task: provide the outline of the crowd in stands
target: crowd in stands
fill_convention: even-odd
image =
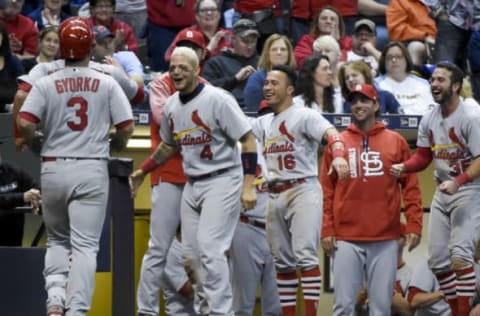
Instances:
[[[167,70],[170,55],[177,42],[192,33],[198,45],[204,49],[201,73],[206,80],[233,93],[242,108],[249,113],[256,113],[262,98],[261,86],[266,73],[272,66],[280,64],[295,65],[298,71],[302,70],[303,63],[313,54],[327,55],[332,74],[330,82],[334,102],[322,95],[318,82],[314,82],[319,110],[340,113],[350,111],[345,97],[348,93],[344,68],[354,61],[364,61],[372,73],[360,75],[368,82],[370,77],[381,92],[382,112],[421,115],[431,107],[433,102],[427,81],[435,63],[447,60],[457,63],[469,74],[473,95],[478,100],[480,96],[480,66],[476,58],[480,45],[478,8],[465,4],[463,14],[456,3],[441,7],[438,1],[416,0],[395,0],[317,1],[313,6],[304,0],[224,0],[180,0],[163,3],[155,0],[71,0],[24,0],[14,1],[8,0],[6,7],[0,10],[0,20],[8,32],[9,48],[3,48],[3,58],[12,59],[8,67],[0,72],[2,78],[11,79],[27,72],[37,63],[54,60],[58,42],[53,32],[59,23],[74,14],[88,17],[90,25],[96,27],[97,47],[94,59],[121,67],[140,85],[151,80],[156,74]],[[3,85],[1,89],[11,91],[0,94],[13,96],[14,85]],[[297,94],[303,94],[306,87],[299,87]],[[2,103],[12,103],[8,97]],[[324,101],[335,106],[324,106]],[[148,99],[143,108],[148,108]]]
[[[156,75],[167,70],[171,53],[177,42],[189,34],[194,34],[198,45],[204,49],[201,73],[206,80],[233,93],[243,110],[255,114],[262,99],[261,86],[267,70],[278,64],[295,65],[299,72],[306,59],[315,54],[328,55],[332,75],[331,84],[336,106],[326,106],[322,111],[340,113],[349,111],[346,84],[338,78],[345,74],[345,67],[352,61],[363,61],[371,69],[373,82],[380,93],[383,113],[395,113],[421,115],[433,105],[428,80],[435,63],[447,60],[457,63],[469,74],[473,95],[465,96],[480,99],[480,66],[476,58],[480,45],[478,8],[466,5],[465,14],[461,15],[457,5],[441,6],[435,1],[417,0],[390,0],[318,1],[310,7],[305,0],[244,1],[186,0],[170,1],[164,4],[153,0],[80,0],[70,1],[48,0],[40,1],[28,0],[10,1],[0,13],[0,19],[8,32],[10,59],[15,71],[1,69],[1,76],[9,80],[27,72],[37,63],[54,60],[58,42],[53,32],[59,23],[74,14],[88,17],[90,25],[97,27],[97,53],[94,59],[121,67],[140,85],[151,80]],[[10,90],[0,95],[11,95],[16,86],[6,85],[1,90]],[[306,87],[299,87],[297,94],[302,94]],[[149,109],[148,100],[140,108]],[[11,103],[12,99],[8,97],[2,105]],[[323,104],[328,98],[318,104],[320,109],[324,108]]]

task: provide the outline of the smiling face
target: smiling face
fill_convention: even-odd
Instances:
[[[192,60],[192,56],[188,56],[182,53],[175,54],[175,50],[174,53],[171,57],[170,62],[169,72],[170,76],[173,81],[176,90],[180,92],[180,94],[188,94],[192,92],[196,87],[198,83],[197,78],[199,70],[198,68]],[[192,50],[193,58],[197,58],[194,52]]]
[[[352,102],[351,109],[352,115],[355,121],[359,124],[367,124],[369,125],[375,123],[375,113],[378,111],[379,107],[378,103],[364,95],[360,93],[355,93],[351,101]]]
[[[202,29],[217,29],[218,27],[221,16],[216,1],[212,0],[203,0],[199,5],[195,16],[198,26]]]
[[[59,36],[57,31],[56,30],[52,30],[52,31],[47,32],[40,41],[39,44],[39,48],[40,54],[42,54],[48,58],[53,60],[57,55],[58,54],[59,46]]]
[[[110,22],[113,17],[114,7],[111,1],[105,0],[101,0],[96,3],[96,5],[90,8],[92,15],[95,16],[96,21],[100,23],[101,24],[106,24]]]
[[[451,75],[452,75],[450,71],[444,68],[436,68],[432,74],[430,78],[431,91],[434,101],[439,104],[447,104],[451,100],[453,93],[453,87],[451,79]]]
[[[366,82],[365,78],[361,72],[354,69],[352,65],[347,65],[345,69],[345,77],[346,85],[350,91],[354,88],[357,84],[366,83]]]
[[[338,26],[338,18],[337,14],[333,11],[328,9],[324,9],[320,14],[318,18],[317,24],[319,32],[319,34],[324,35],[332,35]]]
[[[293,86],[289,84],[288,78],[287,74],[281,71],[273,70],[268,72],[265,80],[263,88],[264,98],[269,106],[275,111],[279,109],[282,105],[286,105],[291,98],[294,90]]]
[[[289,55],[288,49],[287,45],[283,39],[279,39],[275,41],[274,41],[270,47],[269,52],[269,56],[270,62],[272,66],[277,65],[283,65],[287,64]]]

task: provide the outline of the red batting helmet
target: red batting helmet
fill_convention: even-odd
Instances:
[[[60,24],[59,29],[60,57],[64,59],[81,59],[88,57],[94,45],[94,35],[86,19],[79,17],[72,17],[65,20]]]

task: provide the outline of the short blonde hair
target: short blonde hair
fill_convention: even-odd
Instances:
[[[171,58],[176,55],[178,55],[186,57],[191,65],[196,69],[198,68],[199,64],[199,60],[197,55],[195,51],[192,49],[188,47],[184,47],[180,46],[182,47],[176,47],[173,51],[171,57]]]
[[[340,46],[338,42],[333,36],[329,35],[322,35],[317,38],[312,45],[313,47],[314,52],[321,52],[321,49],[324,47],[328,48],[333,51],[338,55],[336,56],[340,56],[341,52]]]

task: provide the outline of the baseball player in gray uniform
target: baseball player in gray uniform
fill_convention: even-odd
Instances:
[[[275,66],[267,75],[263,89],[266,102],[271,106],[274,112],[258,119],[254,125],[254,133],[263,143],[263,150],[268,172],[265,174],[269,196],[267,211],[267,236],[274,259],[277,275],[277,283],[283,315],[288,316],[295,315],[296,299],[298,280],[296,272],[297,267],[301,270],[301,285],[303,289],[306,316],[316,315],[321,283],[318,254],[322,216],[322,190],[318,180],[318,144],[327,139],[330,147],[337,155],[331,165],[342,179],[346,177],[348,169],[344,157],[343,144],[338,137],[338,132],[318,111],[293,105],[293,95],[296,78],[295,70],[287,66]]]
[[[14,99],[14,113],[17,114],[29,92],[38,79],[65,68],[65,59],[59,59],[54,61],[46,63],[38,63],[28,74],[18,77],[19,86]],[[118,82],[128,98],[130,102],[134,104],[143,102],[145,95],[143,87],[138,85],[136,82],[128,77],[123,70],[112,65],[96,63],[98,62],[89,61],[88,67],[110,76]],[[18,150],[24,150],[25,148],[24,140],[18,135],[18,131],[15,127],[15,142]],[[77,17],[72,17],[69,23],[77,23],[81,25],[85,22],[85,18]]]
[[[138,286],[137,295],[138,315],[159,315],[159,292],[162,287],[161,276],[165,268],[166,259],[170,245],[180,223],[180,210],[181,198],[186,179],[183,171],[181,155],[177,153],[160,167],[150,173],[150,180],[152,196],[152,207],[150,217],[150,238],[148,242],[148,248],[143,258]],[[150,98],[151,120],[150,124],[151,148],[153,152],[161,141],[159,133],[160,126],[164,111],[166,100],[177,91],[168,72],[156,77],[149,85],[150,91]],[[205,46],[199,47],[197,43],[203,43],[203,33],[195,31],[186,31],[182,40],[176,43],[177,47],[182,46],[192,47],[200,60],[205,54]]]
[[[19,113],[18,124],[23,137],[28,141],[32,139],[38,124],[44,134],[44,141],[41,151],[42,160],[41,179],[43,210],[43,218],[47,231],[47,247],[44,272],[46,289],[48,294],[47,309],[48,316],[70,315],[86,315],[90,307],[94,286],[98,246],[105,215],[109,188],[108,171],[107,165],[109,156],[109,133],[112,122],[117,129],[113,141],[124,146],[133,132],[133,117],[129,101],[116,81],[108,76],[87,67],[94,38],[88,23],[76,23],[67,18],[59,27],[60,55],[66,59],[66,67],[37,81],[27,98]]]
[[[181,233],[185,264],[193,270],[197,282],[195,286],[195,311],[202,315],[233,315],[231,286],[226,254],[230,247],[234,232],[240,216],[240,207],[250,209],[255,206],[256,196],[253,184],[257,162],[255,138],[247,119],[232,96],[225,91],[198,82],[199,61],[194,51],[186,47],[177,47],[172,54],[169,71],[177,92],[167,100],[161,126],[160,134],[162,141],[155,152],[130,177],[132,194],[135,194],[146,173],[163,163],[179,149],[182,153],[184,171],[188,179],[183,192],[181,208]],[[241,144],[241,151],[237,145],[238,140]]]
[[[415,316],[451,316],[452,314],[449,306],[445,300],[445,293],[440,288],[438,281],[428,265],[427,259],[422,259],[414,266],[407,293],[407,298],[414,313]]]
[[[439,63],[430,78],[432,96],[439,105],[423,116],[419,126],[416,153],[406,162],[392,166],[390,173],[397,177],[403,172],[415,172],[425,169],[433,159],[435,166],[434,176],[438,184],[432,201],[429,226],[429,265],[436,276],[454,315],[468,315],[470,308],[470,302],[475,293],[474,255],[475,249],[475,228],[479,224],[480,186],[480,118],[480,108],[464,104],[459,95],[462,87],[463,73],[458,67],[450,63]]]
[[[258,287],[261,286],[261,305],[262,315],[267,315],[272,316],[281,315],[281,309],[276,280],[275,267],[266,236],[266,225],[265,220],[268,195],[266,182],[263,174],[266,170],[266,166],[262,154],[262,148],[260,142],[257,142],[258,163],[255,184],[257,192],[257,203],[254,209],[250,210],[242,210],[240,217],[240,222],[237,226],[230,251],[230,260],[232,272],[233,303],[234,311],[236,316],[249,316],[253,314],[256,301]],[[261,105],[259,111],[259,115],[263,112],[271,112],[270,107]]]

